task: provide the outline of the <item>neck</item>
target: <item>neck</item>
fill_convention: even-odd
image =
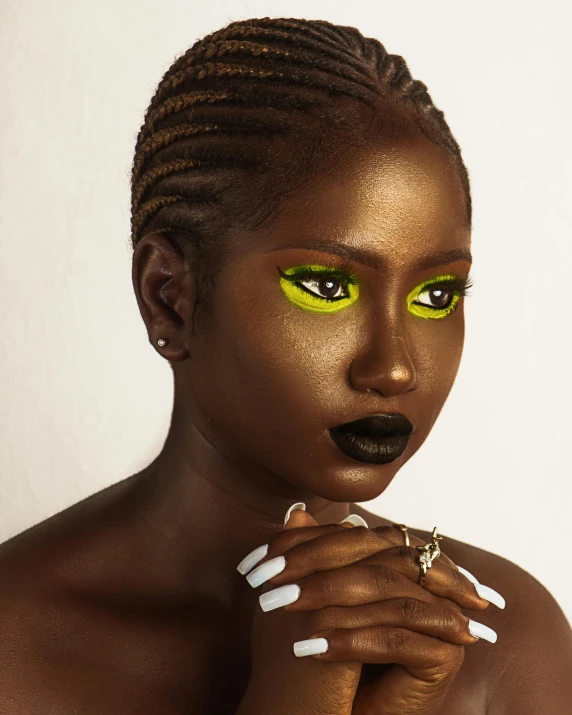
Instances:
[[[205,572],[205,564],[216,563],[216,568],[211,569],[213,583],[220,585],[221,570],[225,568],[230,580],[236,578],[236,567],[246,554],[273,538],[282,529],[286,512],[294,502],[305,502],[307,511],[321,524],[338,523],[351,513],[351,504],[329,501],[284,480],[257,465],[247,464],[237,455],[228,456],[221,453],[186,409],[182,409],[176,400],[169,432],[162,451],[150,465],[136,476],[134,485],[140,496],[141,513],[145,514],[145,533],[156,542],[156,561],[163,561],[172,578],[197,585],[197,573]]]

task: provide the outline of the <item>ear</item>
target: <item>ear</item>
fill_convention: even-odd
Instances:
[[[157,338],[168,338],[167,345],[158,350],[161,356],[172,362],[182,361],[189,357],[188,337],[194,304],[196,300],[196,286],[193,272],[189,270],[188,262],[165,234],[149,233],[139,241],[134,250],[132,266],[132,280],[140,312],[146,325],[151,344],[157,349]]]

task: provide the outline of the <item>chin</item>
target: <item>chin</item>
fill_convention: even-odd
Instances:
[[[288,481],[306,489],[316,496],[335,502],[366,502],[376,498],[385,491],[399,470],[410,459],[409,446],[398,458],[384,464],[375,464],[358,461],[346,455],[327,436],[329,443],[322,444],[318,454],[315,446],[309,457],[296,473],[287,476]]]

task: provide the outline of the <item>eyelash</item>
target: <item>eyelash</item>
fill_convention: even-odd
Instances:
[[[466,277],[457,277],[453,279],[442,280],[431,283],[425,284],[418,294],[419,295],[437,287],[443,287],[452,293],[457,293],[462,297],[472,295],[467,291],[474,286],[474,282],[472,276],[470,275]],[[438,308],[432,308],[433,310],[438,311],[447,310],[448,306]],[[432,307],[425,304],[420,304],[430,308]]]
[[[358,278],[350,264],[343,262],[339,264],[325,263],[324,264],[324,270],[316,271],[303,270],[290,274],[286,274],[277,266],[278,271],[281,276],[287,280],[295,283],[316,278],[325,275],[329,275],[342,281],[346,284],[359,284]],[[457,293],[462,297],[470,295],[469,291],[474,285],[473,276],[469,275],[466,277],[456,277],[454,280],[450,279],[426,284],[418,295],[440,286],[447,288],[452,293]],[[340,299],[332,299],[313,293],[315,297],[326,302],[332,303],[339,302]],[[431,308],[437,312],[447,310],[448,306],[438,308]],[[432,307],[425,304],[421,304],[428,308]]]
[[[277,266],[279,274],[285,279],[291,282],[296,283],[306,280],[312,280],[326,275],[339,280],[345,287],[349,284],[358,284],[359,280],[349,263],[344,262],[337,264],[322,262],[324,269],[319,271],[303,269],[297,272],[290,274],[286,274]],[[340,298],[334,299],[319,295],[311,291],[307,291],[313,296],[319,300],[329,303],[336,303],[340,301]]]

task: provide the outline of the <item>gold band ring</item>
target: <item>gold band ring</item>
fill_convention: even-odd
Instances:
[[[393,524],[392,526],[397,528],[401,530],[403,532],[404,538],[404,542],[406,546],[410,546],[410,543],[408,531],[408,527],[403,524]]]
[[[422,546],[416,546],[416,549],[420,552],[419,557],[419,562],[420,570],[418,584],[423,586],[424,584],[428,569],[432,567],[432,562],[439,557],[441,553],[440,548],[438,543],[443,537],[437,535],[437,527],[434,527],[433,533],[428,541]]]

